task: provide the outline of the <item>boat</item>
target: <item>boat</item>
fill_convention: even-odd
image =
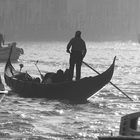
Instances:
[[[4,75],[5,82],[11,89],[13,91],[17,94],[22,97],[29,98],[46,98],[52,100],[67,100],[74,103],[82,103],[87,102],[87,98],[88,98],[104,87],[105,85],[109,83],[113,75],[114,70],[115,62],[116,57],[115,56],[113,62],[111,65],[106,71],[101,74],[98,75],[93,77],[93,76],[81,78],[80,80],[74,81],[66,81],[58,83],[53,83],[49,84],[39,83],[31,81],[25,81],[14,77],[18,74],[23,74],[24,76],[24,73],[16,70],[15,69],[11,63],[10,56],[12,55],[10,53],[9,57],[5,66]],[[31,78],[31,75],[30,77],[28,73],[29,78]],[[12,52],[12,48],[11,51],[11,53]]]
[[[123,116],[122,118],[121,116],[120,126],[119,135],[117,136],[99,136],[98,139],[101,140],[140,140],[140,129],[139,124],[140,112],[136,112],[134,113],[128,114]]]
[[[0,78],[0,103],[2,101],[6,94],[8,94],[8,92],[9,91],[5,90],[4,84],[2,82],[1,75]]]
[[[12,45],[13,47],[13,52],[11,56],[11,61],[17,61],[19,59],[20,55],[24,54],[24,52],[22,48],[16,47],[16,43],[14,41],[13,43],[9,43],[7,47],[1,47],[0,50],[0,62],[4,62],[7,61],[7,60],[9,56],[9,52],[11,48]]]

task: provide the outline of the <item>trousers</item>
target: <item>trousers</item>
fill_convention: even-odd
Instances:
[[[81,68],[82,62],[83,56],[82,58],[82,53],[78,51],[73,51],[70,55],[70,63],[69,61],[70,65],[69,69],[70,71],[70,80],[74,79],[73,78],[74,72],[74,68],[76,64],[76,80],[80,80],[81,76]]]

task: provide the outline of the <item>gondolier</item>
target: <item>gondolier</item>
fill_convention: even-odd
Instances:
[[[74,67],[76,64],[76,80],[80,80],[81,74],[81,67],[82,61],[85,56],[87,51],[85,42],[81,37],[81,31],[76,31],[75,36],[75,37],[70,40],[67,46],[67,53],[70,53],[70,58],[69,62],[70,64],[69,68],[70,72],[70,80],[74,79],[73,78],[74,71]]]

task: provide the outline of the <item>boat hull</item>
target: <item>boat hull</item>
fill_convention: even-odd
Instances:
[[[5,90],[4,84],[2,82],[1,75],[0,78],[0,103],[2,101],[6,94],[8,94],[8,92],[9,91]]]
[[[120,125],[120,129],[119,134],[118,136],[99,136],[98,139],[101,140],[140,140],[140,134],[138,121],[140,117],[140,112],[136,112],[134,113],[129,114],[122,116],[124,117],[121,117]]]

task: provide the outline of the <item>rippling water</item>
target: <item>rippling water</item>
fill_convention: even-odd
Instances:
[[[117,57],[114,74],[112,78],[112,82],[135,101],[131,101],[125,96],[110,84],[106,86],[98,93],[93,96],[89,100],[86,104],[73,105],[55,100],[25,98],[21,98],[15,95],[10,95],[6,96],[0,104],[0,137],[7,139],[27,139],[41,140],[39,139],[48,140],[65,140],[69,139],[78,140],[90,140],[97,139],[98,136],[114,134],[112,135],[118,135],[119,131],[119,127],[120,119],[123,115],[130,113],[135,112],[140,110],[140,45],[136,43],[132,42],[110,42],[96,43],[88,42],[87,45],[88,52],[84,60],[86,62],[95,69],[100,72],[104,71],[109,67],[113,60],[114,56],[118,56]],[[31,74],[35,76],[39,76],[38,71],[35,66],[35,63],[38,59],[38,66],[41,72],[44,73],[48,71],[55,71],[61,68],[61,69],[65,70],[68,66],[69,56],[66,52],[66,43],[52,42],[48,43],[44,42],[34,42],[30,43],[20,42],[18,46],[23,48],[25,53],[20,58],[19,62],[13,64],[18,70],[20,62],[24,64],[23,70],[27,71]],[[95,75],[97,74],[86,66],[82,65],[82,77],[87,76]],[[3,74],[5,63],[0,63],[0,70],[2,77]],[[4,82],[3,76],[2,78],[3,82]],[[9,88],[5,85],[8,90]]]

